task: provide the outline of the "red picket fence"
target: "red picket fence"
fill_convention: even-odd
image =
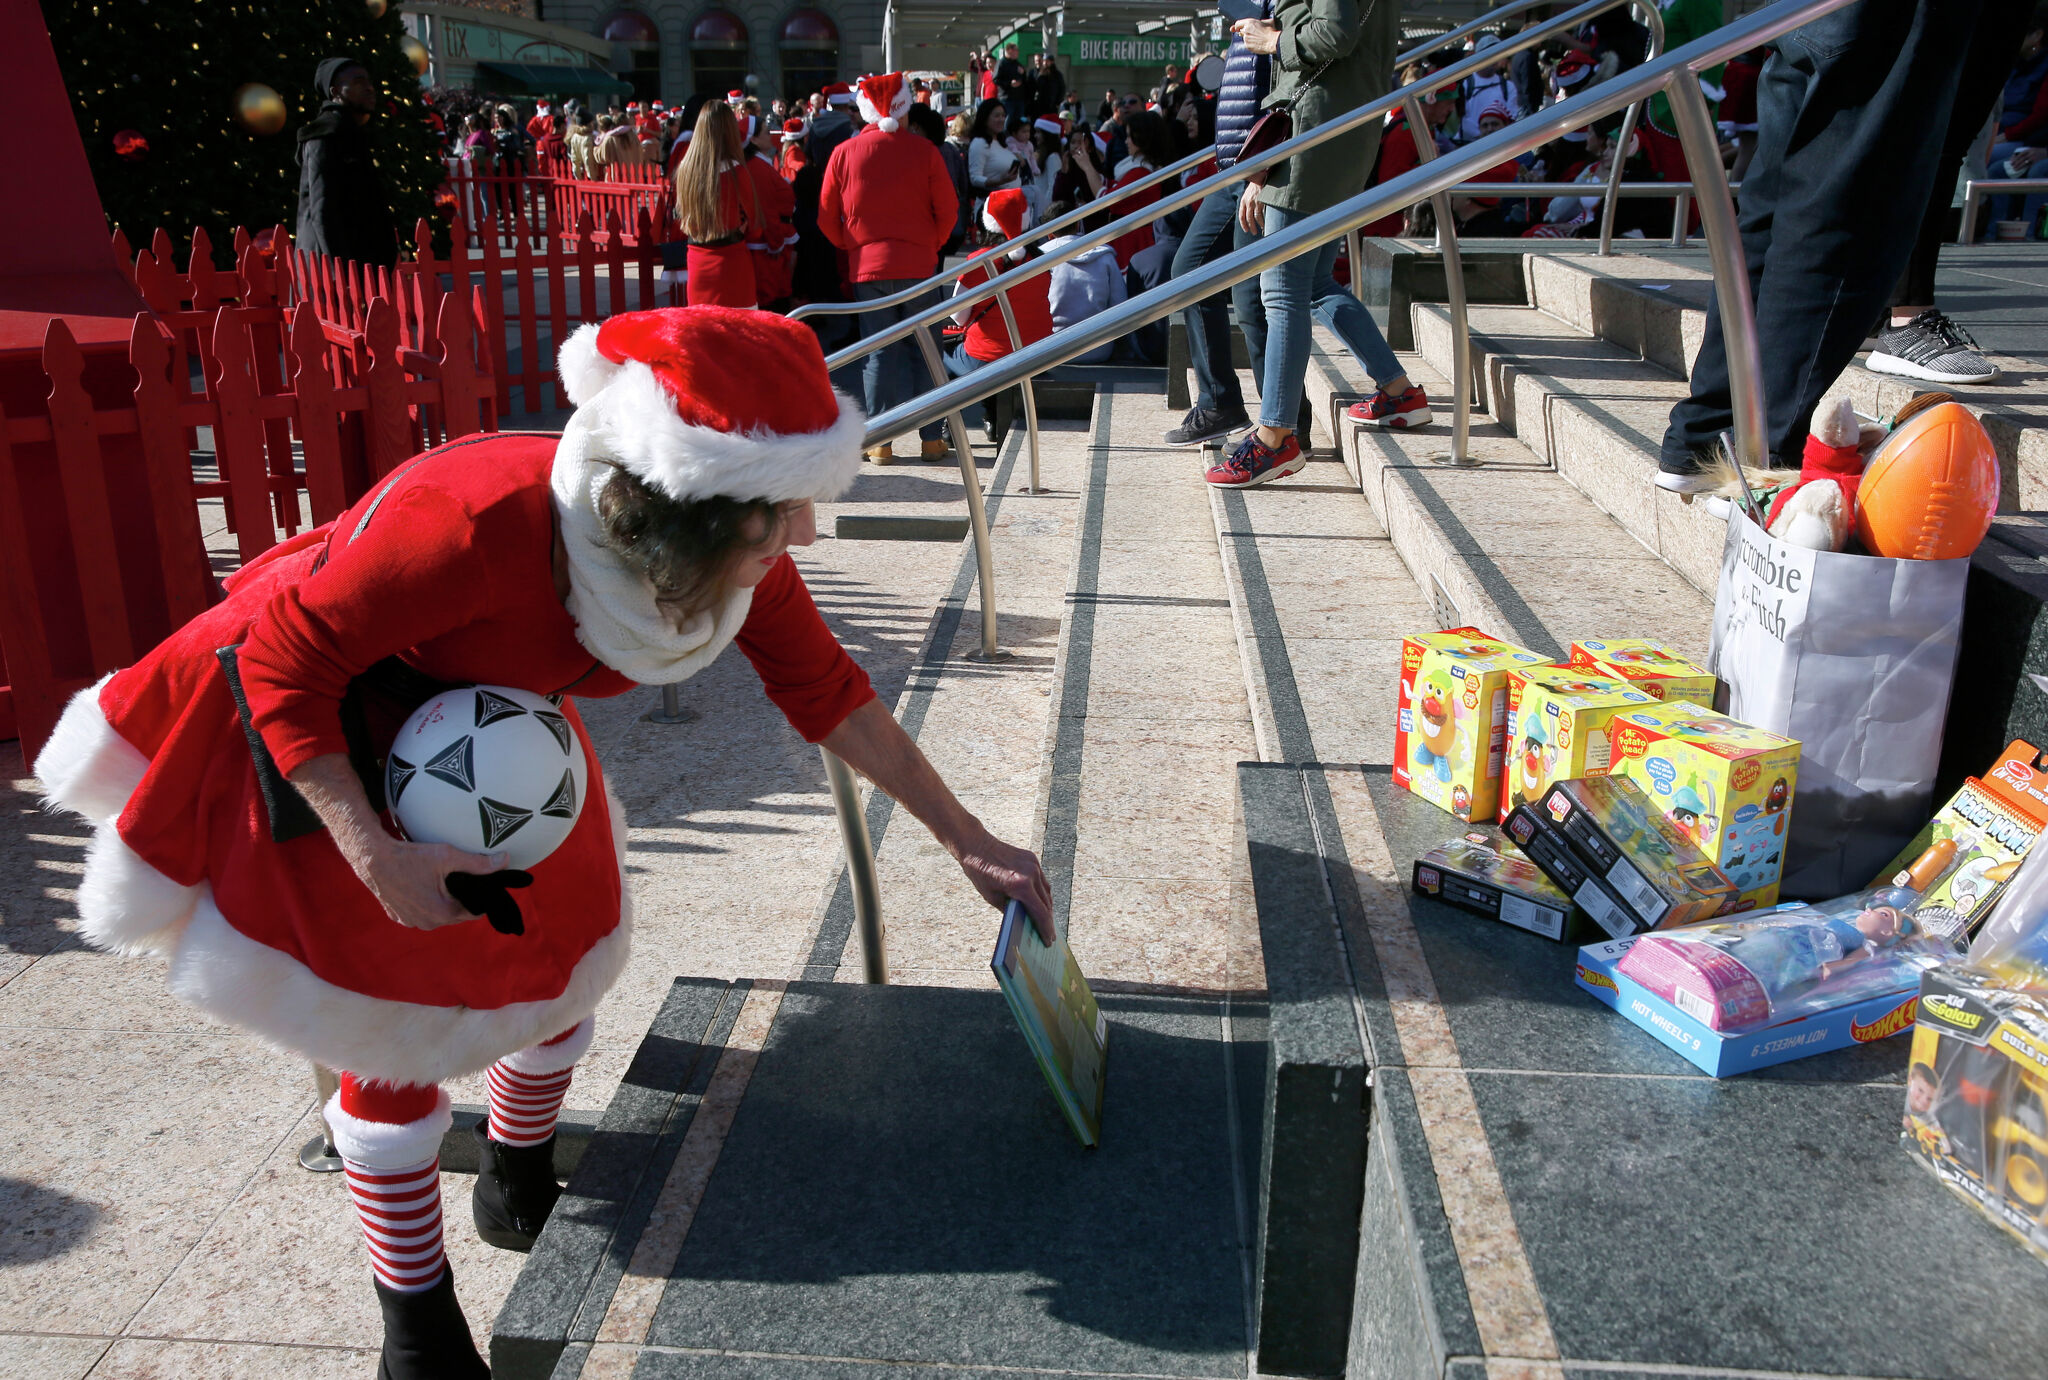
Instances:
[[[245,563],[302,526],[301,493],[315,525],[337,517],[383,475],[426,444],[496,426],[492,382],[478,339],[482,306],[472,294],[442,297],[427,353],[400,345],[397,312],[387,301],[370,304],[362,331],[336,338],[310,305],[229,305],[137,316],[127,356],[136,378],[131,403],[97,405],[82,383],[83,356],[61,317],[50,321],[40,364],[50,386],[44,415],[0,418],[0,634],[16,723],[25,756],[32,761],[71,693],[135,659],[214,600],[216,588],[202,535],[199,502],[222,498]],[[199,428],[210,428],[217,478],[195,477],[190,439]],[[198,352],[204,391],[195,392],[182,341]],[[159,269],[137,257],[138,281]],[[225,282],[207,280],[201,290],[227,292]]]

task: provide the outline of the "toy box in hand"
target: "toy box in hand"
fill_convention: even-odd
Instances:
[[[1510,671],[1508,681],[1507,759],[1500,792],[1499,819],[1504,822],[1514,806],[1540,798],[1547,787],[1556,780],[1606,775],[1612,762],[1610,721],[1622,711],[1654,704],[1652,697],[1614,678],[1591,674],[1586,667],[1541,666]]]
[[[1660,701],[1686,701],[1711,706],[1717,691],[1717,678],[1658,642],[1641,639],[1587,639],[1571,643],[1568,665],[1587,668],[1600,675],[1620,679]]]
[[[1462,819],[1486,821],[1495,818],[1502,767],[1509,670],[1548,663],[1542,655],[1489,638],[1475,628],[1466,627],[1404,638],[1396,726],[1394,782]]]
[[[1738,1033],[1719,1033],[1616,970],[1636,940],[1628,938],[1582,947],[1574,976],[1575,984],[1711,1076],[1723,1077],[1896,1035],[1912,1025],[1917,997],[1913,988],[1872,996],[1844,1007]]]
[[[1724,872],[1741,891],[1740,909],[1766,907],[1777,902],[1790,811],[1800,757],[1799,743],[1739,722],[1694,703],[1680,701],[1625,713],[1613,725],[1616,760],[1611,773],[1633,778],[1691,842]]]
[[[1993,977],[1963,966],[1943,966],[1923,976],[1908,1072],[1903,1145],[1943,1182],[2021,1240],[2036,1255],[2048,1261],[2048,1006],[2041,993],[2004,988]]]
[[[1680,925],[1713,917],[1735,902],[1736,888],[1651,802],[1633,781],[1611,776],[1560,781],[1552,785],[1537,804],[1517,807],[1506,824],[1509,837],[1606,932],[1618,939],[1665,925]]]
[[[1556,940],[1565,940],[1572,921],[1573,901],[1526,858],[1501,850],[1484,834],[1469,834],[1440,844],[1415,861],[1412,883],[1414,890],[1462,909]]]
[[[2048,822],[2048,774],[2038,748],[2016,739],[1983,778],[1971,777],[1871,885],[1909,888],[1921,895],[1909,912],[1924,929],[1959,942],[1990,912],[1992,904]]]

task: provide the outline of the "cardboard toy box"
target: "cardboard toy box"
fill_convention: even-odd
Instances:
[[[1612,760],[1610,721],[1624,710],[1655,704],[1652,697],[1614,678],[1590,674],[1585,667],[1541,666],[1510,671],[1505,763],[1497,817],[1504,822],[1514,806],[1540,798],[1547,787],[1556,780],[1608,774]]]
[[[1441,843],[1415,861],[1412,882],[1414,890],[1462,909],[1562,942],[1572,929],[1573,903],[1531,861],[1496,846],[1483,834],[1470,834]]]
[[[1495,819],[1502,765],[1507,705],[1507,680],[1510,670],[1549,663],[1544,656],[1488,637],[1476,628],[1466,627],[1404,638],[1398,702],[1393,777],[1396,783],[1468,822]]]
[[[2038,748],[2016,739],[1983,777],[1970,777],[1897,858],[1872,880],[1872,886],[1910,887],[1922,895],[1911,908],[1912,917],[1928,931],[1960,942],[1990,913],[1993,903],[2048,822],[2048,775]]]
[[[2048,1262],[2048,997],[2039,992],[2004,988],[1988,975],[1960,966],[1943,966],[1923,975],[1911,1051],[1902,1144],[1944,1183]]]
[[[1560,781],[1552,785],[1538,804],[1518,806],[1506,824],[1509,837],[1612,936],[1620,938],[1652,929],[1714,918],[1735,903],[1736,887],[1662,814],[1635,782],[1612,776]]]
[[[1728,1076],[1898,1034],[1913,1025],[1917,996],[1913,987],[1875,996],[1840,1008],[1744,1032],[1726,1034],[1715,1031],[1617,971],[1617,965],[1636,941],[1631,937],[1582,947],[1574,975],[1575,984],[1713,1077]]]
[[[1611,774],[1633,778],[1688,839],[1730,878],[1741,893],[1738,911],[1776,904],[1800,755],[1799,743],[1747,725],[1695,703],[1679,701],[1625,713],[1612,725],[1616,758]]]
[[[1660,701],[1685,701],[1712,706],[1718,689],[1717,677],[1691,663],[1661,643],[1643,639],[1588,639],[1572,642],[1567,664],[1596,670],[1597,674],[1623,680]]]

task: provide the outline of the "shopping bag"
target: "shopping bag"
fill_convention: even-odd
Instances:
[[[1909,842],[1929,815],[1958,650],[1970,560],[1922,561],[1816,551],[1780,542],[1739,511],[1730,518],[1716,600],[1709,666],[1723,681],[1729,716],[1803,744],[1790,821],[1781,893],[1787,898],[1826,899],[1860,889]]]

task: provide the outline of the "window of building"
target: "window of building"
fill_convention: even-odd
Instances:
[[[614,73],[632,85],[632,99],[645,103],[661,98],[660,69],[660,31],[654,20],[641,11],[623,8],[613,11],[600,22],[597,31],[600,37],[614,45]]]
[[[722,98],[731,90],[744,88],[750,57],[748,32],[743,22],[731,12],[721,9],[704,11],[690,30],[690,46],[693,78],[693,94]]]
[[[778,43],[781,72],[781,95],[792,103],[805,99],[826,85],[839,80],[839,36],[834,22],[819,10],[806,8],[795,10],[783,24]]]

